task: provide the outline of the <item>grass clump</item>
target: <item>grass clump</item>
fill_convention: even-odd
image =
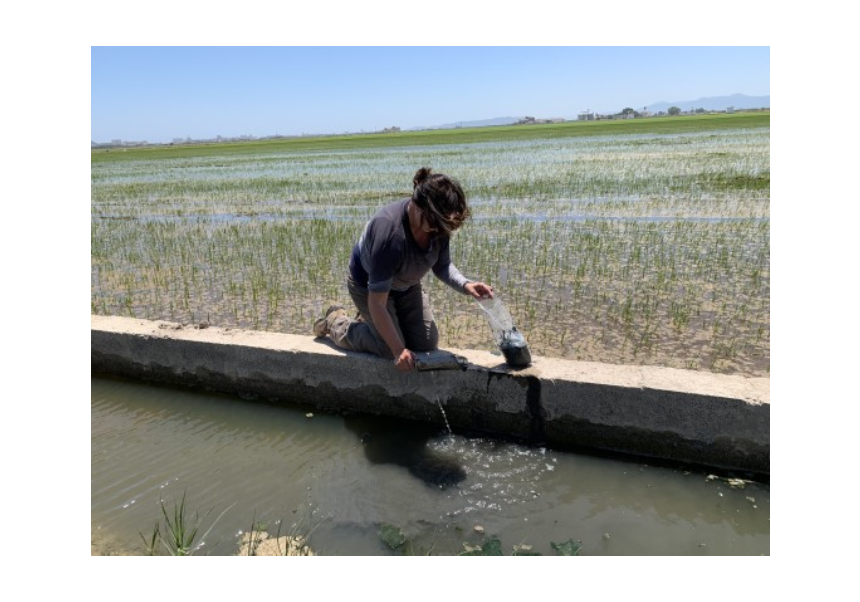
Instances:
[[[149,555],[155,555],[162,550],[168,555],[177,556],[190,556],[197,552],[205,543],[205,538],[227,510],[216,518],[203,535],[198,538],[198,534],[205,518],[211,513],[211,509],[201,517],[197,510],[192,516],[187,509],[185,492],[182,498],[178,504],[174,503],[173,510],[169,513],[163,500],[159,501],[164,523],[156,522],[152,532],[148,538],[139,532]]]

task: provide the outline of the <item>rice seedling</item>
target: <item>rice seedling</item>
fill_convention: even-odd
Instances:
[[[216,325],[305,333],[326,299],[349,300],[344,280],[350,251],[364,224],[377,208],[409,193],[409,180],[417,166],[428,165],[459,178],[469,197],[475,218],[452,241],[452,258],[465,275],[482,278],[498,289],[535,354],[617,363],[639,363],[763,374],[769,370],[769,130],[767,126],[676,131],[596,130],[573,137],[499,137],[444,144],[323,146],[315,147],[252,145],[239,151],[209,149],[196,155],[186,151],[176,156],[141,153],[118,160],[94,159],[92,166],[91,231],[91,311],[190,322],[202,319]],[[433,301],[443,346],[494,348],[488,328],[471,303],[431,278],[424,281]]]

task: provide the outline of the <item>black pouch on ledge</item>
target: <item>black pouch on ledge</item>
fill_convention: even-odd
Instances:
[[[522,334],[514,326],[512,330],[503,332],[503,339],[499,346],[505,358],[507,364],[512,367],[525,367],[530,365],[532,360],[528,346]]]

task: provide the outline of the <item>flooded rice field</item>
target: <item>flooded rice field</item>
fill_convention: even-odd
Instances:
[[[689,469],[651,465],[647,462],[582,455],[450,433],[441,411],[437,425],[412,425],[381,418],[308,415],[306,408],[274,406],[219,396],[95,377],[91,381],[91,525],[93,554],[145,554],[156,523],[165,523],[161,504],[171,518],[184,497],[189,516],[199,512],[200,535],[192,551],[199,555],[234,555],[248,531],[303,535],[316,555],[357,555],[557,554],[600,555],[770,555],[770,485]]]
[[[410,193],[412,174],[423,164],[460,180],[473,210],[473,219],[453,237],[451,255],[463,274],[493,284],[537,355],[620,364],[641,364],[766,377],[770,368],[770,127],[669,134],[628,134],[461,144],[320,151],[276,150],[257,154],[211,148],[208,155],[147,158],[145,153],[124,160],[121,153],[94,155],[91,171],[91,313],[303,334],[331,301],[347,304],[346,273],[350,251],[367,219],[379,208]],[[492,336],[472,304],[430,277],[425,281],[432,300],[443,347],[493,349]]]

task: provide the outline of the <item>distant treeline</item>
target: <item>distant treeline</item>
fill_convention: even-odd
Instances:
[[[93,148],[91,152],[92,162],[185,157],[230,154],[257,154],[287,152],[316,151],[415,146],[579,137],[588,136],[634,134],[670,134],[708,130],[770,127],[770,110],[729,114],[708,114],[679,117],[657,117],[645,119],[594,121],[572,121],[555,124],[519,125],[383,133],[260,139],[231,142],[209,142],[153,145],[114,149]]]

